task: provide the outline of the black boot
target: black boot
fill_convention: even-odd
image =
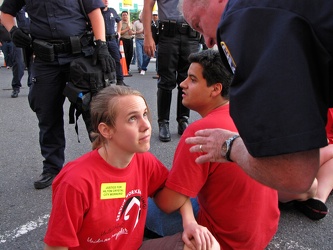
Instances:
[[[189,109],[182,104],[182,89],[180,88],[178,88],[177,103],[177,112],[178,130],[178,134],[181,135],[182,135],[184,131],[188,126],[188,122],[190,111]]]
[[[159,125],[159,140],[163,142],[167,142],[171,141],[171,137],[169,129],[169,122],[160,122]]]
[[[157,98],[158,114],[159,134],[159,140],[163,142],[167,142],[171,140],[171,137],[169,129],[169,122],[170,110],[172,94],[172,91],[160,89],[160,87],[157,92]]]
[[[125,84],[123,80],[117,80],[116,86],[117,85],[123,86],[130,87],[129,85]]]

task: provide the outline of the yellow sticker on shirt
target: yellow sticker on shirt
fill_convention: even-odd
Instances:
[[[125,198],[126,190],[126,183],[124,182],[120,182],[122,183],[102,183],[101,186],[101,200],[109,199],[124,198]]]

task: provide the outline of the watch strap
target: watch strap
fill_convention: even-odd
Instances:
[[[225,159],[228,161],[233,162],[231,158],[230,157],[232,145],[235,139],[236,139],[241,136],[237,135],[234,135],[234,136],[230,138],[227,140],[229,145],[228,148],[227,153],[226,151]]]

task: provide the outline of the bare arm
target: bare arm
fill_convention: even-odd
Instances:
[[[96,40],[106,41],[105,32],[105,25],[103,17],[100,9],[96,9],[94,10],[88,14],[90,20],[92,25],[92,27],[94,34]]]
[[[319,168],[319,149],[312,150],[290,154],[286,154],[277,156],[254,158],[248,152],[241,138],[239,138],[234,141],[231,152],[231,159],[239,165],[249,176],[262,183],[275,189],[282,191],[294,193],[302,193],[307,191],[311,186]],[[207,153],[195,159],[197,163],[212,162],[225,162],[226,160],[221,155],[221,147],[225,140],[233,136],[236,133],[220,129],[207,129],[196,132],[196,137],[191,137],[186,139],[186,143],[195,144],[190,150],[192,152],[200,152],[200,145],[202,145],[202,150]]]
[[[201,250],[202,249],[220,249],[219,245],[214,237],[207,228],[202,226],[198,224],[194,216],[193,210],[191,202],[189,198],[187,199],[179,211],[180,211],[182,218],[184,231],[182,237],[183,240],[187,247],[191,249]]]
[[[121,33],[122,21],[119,21],[117,24],[117,29],[118,39],[120,39]]]
[[[144,50],[146,54],[150,57],[153,57],[156,49],[156,46],[153,38],[151,29],[152,13],[153,7],[155,3],[155,0],[144,0],[143,15],[142,14],[143,21],[142,19],[145,33],[144,31]]]
[[[45,246],[44,250],[68,250],[68,247],[62,247],[58,246],[54,247],[53,246],[49,246],[45,244]]]
[[[7,30],[8,31],[10,31],[13,27],[14,26],[16,25],[15,21],[15,17],[9,14],[1,12],[1,22]]]
[[[172,190],[166,187],[165,187],[155,195],[154,200],[154,201],[159,208],[166,213],[171,213],[177,210],[184,205],[184,204],[188,198],[188,197]]]

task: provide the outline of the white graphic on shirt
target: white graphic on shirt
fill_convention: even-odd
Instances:
[[[120,228],[122,229],[118,232],[112,235],[112,237],[115,237],[115,239],[118,239],[119,236],[126,234],[128,234],[128,230],[125,228]]]

